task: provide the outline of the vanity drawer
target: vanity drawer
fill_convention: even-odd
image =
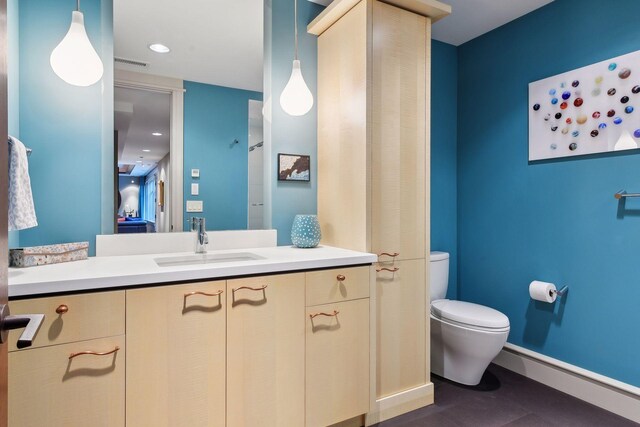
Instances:
[[[11,314],[44,314],[45,318],[33,342],[32,348],[42,347],[111,336],[121,335],[125,333],[125,291],[115,291],[113,292],[104,292],[28,299],[9,302]],[[22,329],[10,331],[9,346],[9,351],[17,351],[16,344]]]
[[[369,297],[370,281],[370,270],[368,266],[361,267],[341,268],[328,270],[316,271],[306,273],[306,305],[310,306],[330,303]]]

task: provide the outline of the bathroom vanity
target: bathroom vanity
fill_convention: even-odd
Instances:
[[[161,266],[163,259],[194,261],[189,253],[116,257],[100,257],[78,262],[11,271],[10,302],[12,313],[45,313],[45,320],[31,348],[16,349],[17,331],[10,335],[9,371],[10,426],[48,425],[135,426],[256,426],[325,426],[351,419],[358,426],[370,407],[371,353],[371,264],[376,261],[375,255],[327,247],[305,250],[288,247],[275,247],[236,251],[215,251],[199,257],[255,257],[238,261],[218,261],[201,264]],[[176,277],[190,277],[187,281],[175,282]]]

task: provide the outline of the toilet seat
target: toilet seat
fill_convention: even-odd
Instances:
[[[443,299],[439,300],[433,301],[431,305],[431,314],[434,318],[456,325],[471,329],[492,332],[504,332],[509,330],[510,326],[508,317],[495,309],[477,304],[461,301]]]

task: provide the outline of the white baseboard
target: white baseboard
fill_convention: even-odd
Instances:
[[[521,347],[508,343],[498,356],[494,359],[493,363],[580,399],[636,422],[640,423],[640,388],[604,376]]]

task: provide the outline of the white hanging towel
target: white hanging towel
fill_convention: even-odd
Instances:
[[[9,196],[8,207],[8,227],[9,231],[28,229],[38,225],[36,216],[31,188],[28,166],[27,150],[23,143],[17,139],[9,136],[9,187],[8,192]]]

